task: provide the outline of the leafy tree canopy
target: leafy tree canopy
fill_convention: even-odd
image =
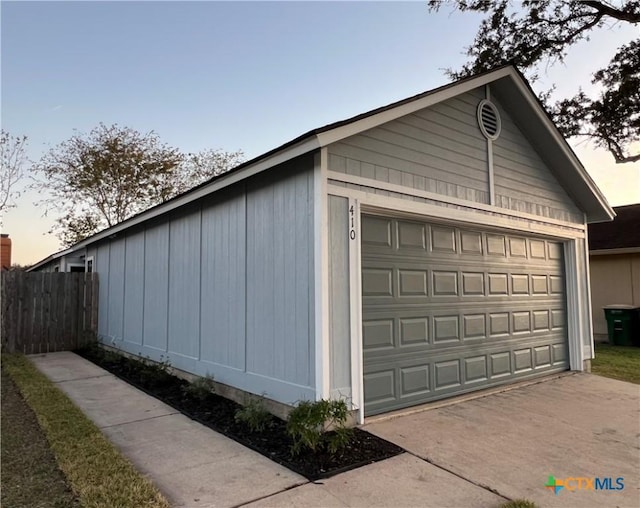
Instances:
[[[458,71],[448,70],[450,76],[457,79],[510,63],[527,72],[530,80],[535,81],[537,65],[543,63],[563,62],[570,47],[582,41],[587,41],[592,30],[618,23],[640,24],[640,1],[634,0],[614,4],[602,1],[527,0],[520,2],[505,0],[457,0],[453,1],[431,0],[427,3],[431,12],[450,7],[463,12],[477,12],[485,14],[473,43],[466,51],[471,60]],[[581,90],[573,97],[558,101],[553,105],[547,104],[547,108],[559,129],[566,137],[586,136],[611,153],[618,164],[639,161],[640,155],[634,144],[640,142],[640,37],[618,48],[607,67],[595,71],[592,78],[598,92],[590,96]],[[551,94],[547,93],[540,96],[544,103]]]
[[[197,154],[183,154],[177,149],[164,144],[154,132],[143,134],[133,129],[116,125],[108,126],[101,124],[86,135],[76,133],[70,139],[51,149],[33,168],[38,177],[34,186],[48,196],[37,203],[45,208],[45,215],[53,212],[59,216],[51,231],[57,235],[63,245],[69,246],[101,230],[114,225],[153,206],[161,203],[216,175],[228,170],[240,162],[243,156],[242,152],[229,153],[218,150],[210,150]]]

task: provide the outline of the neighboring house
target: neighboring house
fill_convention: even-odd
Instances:
[[[623,304],[640,307],[640,204],[614,207],[616,216],[613,222],[590,224],[588,228],[592,308],[594,335],[599,340],[607,338],[607,325],[604,314],[603,307],[607,305]]]
[[[93,260],[87,260],[83,250],[77,250],[70,248],[53,254],[42,260],[30,267],[28,271],[61,272],[93,272]]]
[[[352,403],[359,421],[370,415],[564,370],[587,369],[593,352],[585,234],[588,222],[612,220],[614,212],[544,111],[519,71],[508,65],[309,132],[194,189],[74,245],[63,257],[84,255],[100,276],[99,339],[130,353],[170,361],[173,367],[199,375],[212,374],[216,381],[287,404],[303,399],[345,397]]]

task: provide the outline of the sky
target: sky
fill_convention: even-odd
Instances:
[[[445,68],[459,68],[466,60],[462,50],[472,42],[481,18],[475,14],[461,14],[446,7],[436,14],[427,12],[426,2],[59,2],[1,1],[1,128],[29,138],[28,157],[36,162],[45,152],[77,133],[87,133],[100,123],[127,126],[142,132],[155,131],[165,143],[190,153],[206,149],[241,150],[251,159],[311,129],[352,116],[447,83]],[[545,90],[555,83],[557,98],[574,94],[580,86],[589,91],[591,71],[606,65],[617,47],[637,36],[637,28],[617,24],[593,34],[590,41],[573,49],[564,64],[543,69],[541,80],[533,85],[535,90]],[[31,264],[60,249],[56,236],[47,234],[54,220],[33,204],[41,197],[26,189],[17,202],[18,207],[5,214],[2,230],[13,239],[13,263]],[[640,163],[616,165],[610,154],[582,141],[570,143],[612,206],[640,202]]]

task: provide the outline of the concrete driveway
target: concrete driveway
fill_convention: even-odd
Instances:
[[[539,506],[578,507],[640,507],[640,386],[589,374],[576,373],[553,378],[508,390],[391,418],[374,421],[364,426],[367,430],[403,447],[413,454],[474,484],[511,499],[524,498],[536,502]],[[611,478],[615,488],[617,478],[623,478],[623,490],[589,489],[593,477],[602,485],[602,478]],[[557,479],[575,478],[556,494],[545,486],[551,474]]]

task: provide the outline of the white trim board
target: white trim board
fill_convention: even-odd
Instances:
[[[370,193],[329,184],[327,193],[337,196],[358,199],[361,207],[366,207],[368,212],[376,212],[376,208],[381,213],[386,214],[430,217],[451,222],[467,223],[472,226],[487,229],[495,228],[512,230],[527,234],[534,234],[561,239],[584,237],[584,229],[571,229],[550,225],[527,222],[506,217],[491,216],[477,213],[472,210],[462,210],[429,204],[416,202]],[[495,213],[500,213],[501,209],[497,209]],[[464,206],[471,207],[471,202]]]
[[[329,281],[328,212],[327,173],[327,162],[328,158],[327,149],[323,148],[314,158],[314,271],[314,277],[315,361],[315,373],[316,399],[329,398],[331,385],[330,368],[329,299]]]
[[[361,276],[361,214],[359,201],[353,198],[349,198],[348,203],[349,231],[349,287],[350,299],[351,371],[351,389],[353,406],[357,408],[357,424],[364,424],[364,398],[363,373],[362,326],[362,299]],[[354,221],[352,228],[351,223],[352,217]],[[351,231],[355,232],[352,238]]]
[[[455,205],[504,215],[578,230],[584,232],[585,227],[584,224],[579,224],[517,211],[482,203],[451,197],[436,193],[412,188],[359,176],[332,171],[328,171],[328,179],[331,180],[363,186],[432,200]]]

